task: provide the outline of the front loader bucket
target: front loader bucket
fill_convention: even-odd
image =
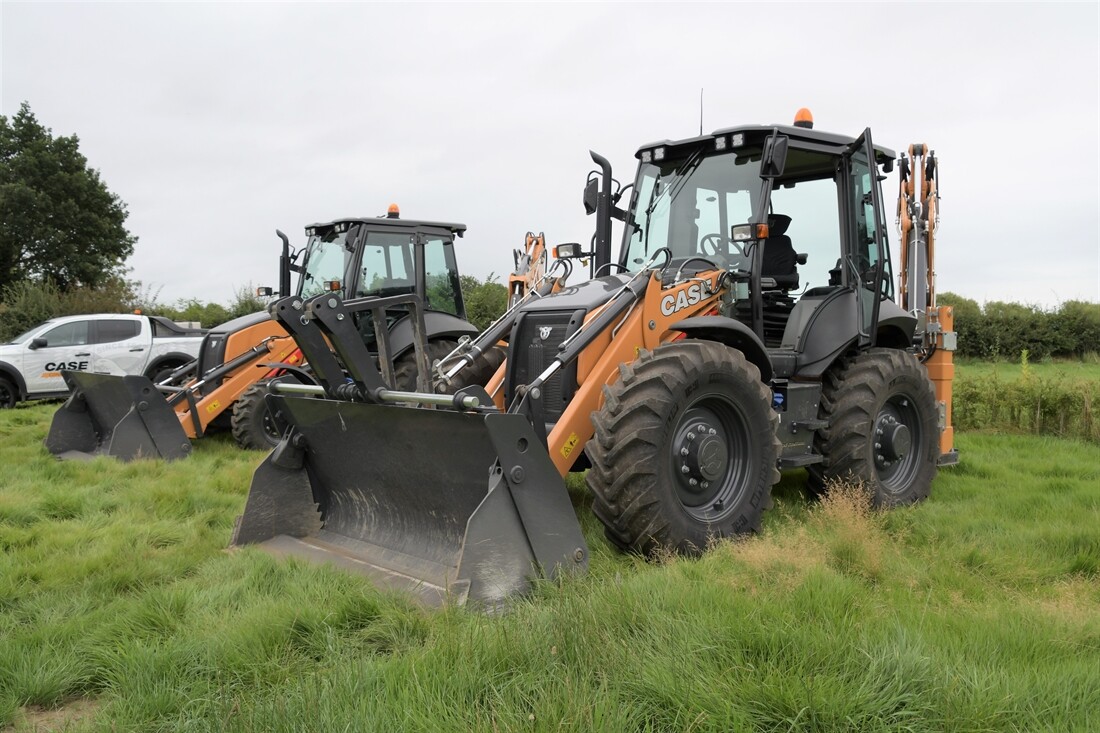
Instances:
[[[272,395],[273,409],[281,410],[295,428],[255,472],[244,513],[238,518],[231,545],[257,544],[273,554],[299,556],[362,573],[382,587],[410,592],[426,605],[461,604],[468,600],[492,608],[529,587],[531,576],[585,570],[588,551],[563,481],[526,419],[521,415],[468,413]]]
[[[140,376],[119,376],[63,371],[62,375],[72,394],[55,415],[44,444],[50,452],[62,459],[90,459],[97,455],[109,455],[127,461],[142,457],[171,460],[188,456],[192,448],[176,413],[148,378]]]

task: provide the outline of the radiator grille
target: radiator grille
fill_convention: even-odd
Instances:
[[[574,316],[573,311],[526,314],[519,324],[515,340],[515,346],[512,350],[514,364],[510,374],[513,393],[516,385],[529,383],[549,366],[557,354],[558,347],[571,333],[570,319]],[[566,378],[574,379],[572,370],[565,369],[557,371],[543,386],[543,404],[547,421],[556,421],[577,385],[566,383]]]

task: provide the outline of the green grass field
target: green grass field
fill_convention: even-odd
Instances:
[[[851,491],[817,504],[802,496],[798,471],[784,476],[761,537],[720,545],[700,559],[651,564],[613,552],[590,514],[576,476],[570,485],[593,555],[587,577],[543,586],[504,617],[488,617],[458,608],[432,613],[380,594],[360,578],[248,551],[224,551],[261,454],[238,451],[224,435],[199,441],[193,458],[176,463],[57,463],[40,445],[57,404],[0,411],[0,729],[7,730],[200,731],[557,731],[1087,731],[1100,729],[1100,446],[1084,441],[988,433],[960,434],[961,465],[939,473],[929,502],[886,514],[869,512]]]

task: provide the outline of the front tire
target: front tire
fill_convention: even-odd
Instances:
[[[825,375],[819,415],[830,424],[815,435],[815,447],[824,457],[824,462],[808,467],[811,493],[822,494],[836,481],[856,481],[868,486],[874,507],[889,507],[910,504],[928,497],[937,469],[940,433],[934,387],[914,355],[901,350],[877,348],[841,362]]]
[[[604,389],[605,405],[591,416],[595,432],[585,449],[592,466],[585,479],[594,496],[593,511],[604,524],[607,537],[621,549],[651,555],[666,551],[697,555],[714,539],[759,531],[763,511],[771,507],[771,487],[781,477],[776,467],[780,444],[775,434],[779,416],[771,409],[771,391],[760,380],[759,370],[734,349],[710,341],[682,341],[657,347],[653,352],[642,351],[633,363],[621,365],[619,380]]]
[[[231,425],[234,438],[240,448],[248,450],[271,450],[278,444],[286,427],[284,421],[271,411],[265,398],[268,391],[268,380],[263,380],[252,385],[241,394],[233,405]]]
[[[19,394],[14,384],[8,378],[0,377],[0,409],[7,409],[14,408],[19,399]]]

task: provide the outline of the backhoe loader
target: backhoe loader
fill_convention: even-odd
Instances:
[[[614,546],[644,555],[701,552],[713,541],[757,531],[781,470],[806,468],[811,492],[825,492],[834,480],[859,480],[879,507],[907,504],[927,497],[938,466],[957,461],[950,427],[951,309],[935,307],[933,289],[915,287],[932,281],[929,193],[923,187],[903,184],[903,305],[896,304],[879,173],[893,170],[894,152],[872,144],[870,129],[855,138],[815,130],[802,112],[794,125],[741,125],[682,140],[665,140],[640,147],[634,183],[621,187],[602,155],[583,192],[586,210],[597,217],[591,246],[558,245],[558,260],[589,259],[592,279],[518,304],[508,318],[508,359],[484,386],[464,386],[451,395],[392,390],[379,375],[348,322],[384,306],[373,299],[287,298],[272,305],[272,313],[294,336],[319,376],[317,386],[271,382],[269,398],[292,426],[255,475],[231,545],[257,544],[276,555],[296,555],[362,572],[384,587],[407,591],[428,605],[469,603],[495,609],[540,576],[554,578],[586,570],[588,549],[564,486],[566,472],[585,469],[594,511]],[[489,333],[465,343],[436,369],[444,375],[498,337]],[[625,224],[619,256],[611,259],[612,220]]]
[[[143,457],[177,459],[190,455],[192,439],[203,437],[216,419],[228,423],[241,447],[270,449],[278,441],[283,427],[278,415],[267,410],[265,381],[275,376],[310,384],[313,380],[294,341],[266,311],[238,318],[209,331],[194,369],[197,376],[179,387],[173,374],[158,384],[138,376],[119,377],[79,372],[62,372],[72,394],[56,414],[45,442],[48,450],[61,458],[86,458],[103,453],[127,460]],[[386,218],[350,218],[309,225],[301,265],[291,256],[288,238],[281,231],[280,294],[290,294],[292,271],[300,273],[297,298],[329,293],[351,297],[414,294],[426,304],[423,338],[427,341],[425,359],[436,359],[454,350],[460,338],[476,335],[478,329],[466,320],[454,250],[454,239],[466,232],[463,224],[404,220],[393,206]],[[401,305],[387,313],[379,332],[370,320],[363,321],[360,336],[374,355],[384,349],[384,369],[401,388],[416,388],[418,369],[427,375],[429,362],[417,365],[411,320]],[[483,382],[498,364],[482,364]]]

